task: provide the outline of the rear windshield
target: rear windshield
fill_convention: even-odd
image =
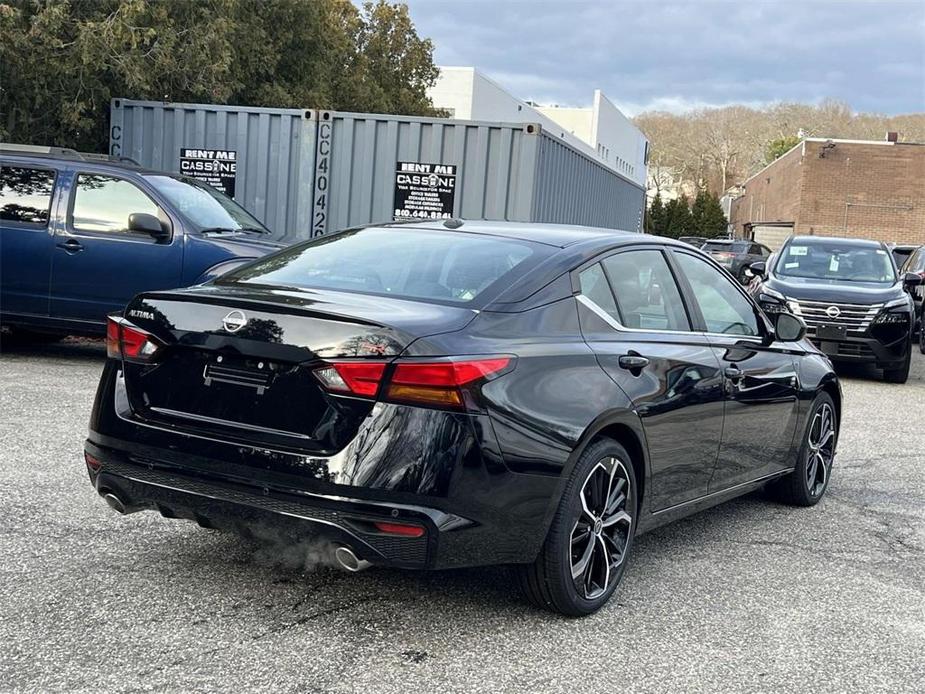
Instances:
[[[295,246],[225,275],[219,283],[238,282],[264,285],[351,291],[460,304],[469,303],[493,285],[512,282],[515,268],[522,270],[548,254],[547,247],[525,241],[463,233],[404,229],[398,228],[368,228],[340,233]]]
[[[713,242],[707,241],[700,250],[707,252],[741,252],[744,248],[745,244],[741,243],[719,242]]]
[[[782,250],[781,256],[776,265],[777,274],[785,277],[879,283],[892,283],[896,281],[894,265],[890,254],[882,248],[848,245],[837,242],[823,241],[801,242],[792,243]]]

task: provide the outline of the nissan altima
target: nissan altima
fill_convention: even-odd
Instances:
[[[359,227],[287,248],[197,287],[141,294],[108,323],[107,358],[93,411],[84,459],[94,488],[117,512],[156,510],[164,516],[244,533],[270,526],[293,538],[321,537],[338,565],[353,571],[373,565],[428,569],[494,564],[511,565],[528,599],[538,605],[573,617],[593,613],[609,600],[627,568],[637,534],[764,486],[785,503],[812,507],[829,485],[841,414],[841,391],[831,363],[806,339],[801,319],[782,312],[772,321],[718,264],[689,245],[661,238],[604,229],[519,223],[441,220]]]

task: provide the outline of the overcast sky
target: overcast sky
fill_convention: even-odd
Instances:
[[[407,0],[419,34],[433,39],[437,64],[477,67],[518,97],[574,107],[590,105],[593,90],[598,87],[630,116],[647,109],[680,110],[729,104],[760,104],[778,101],[817,102],[829,96],[847,102],[856,110],[894,114],[925,111],[925,0],[836,1],[832,0],[714,0],[665,1],[661,0]]]

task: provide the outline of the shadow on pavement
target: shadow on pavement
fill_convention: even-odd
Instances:
[[[69,337],[57,342],[42,342],[22,343],[8,338],[4,335],[0,340],[0,356],[22,356],[96,360],[106,359],[106,349],[104,339]]]

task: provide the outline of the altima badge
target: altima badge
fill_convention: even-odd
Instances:
[[[233,310],[224,317],[222,321],[224,329],[228,332],[232,333],[236,332],[245,326],[248,320],[245,314],[239,310]]]

